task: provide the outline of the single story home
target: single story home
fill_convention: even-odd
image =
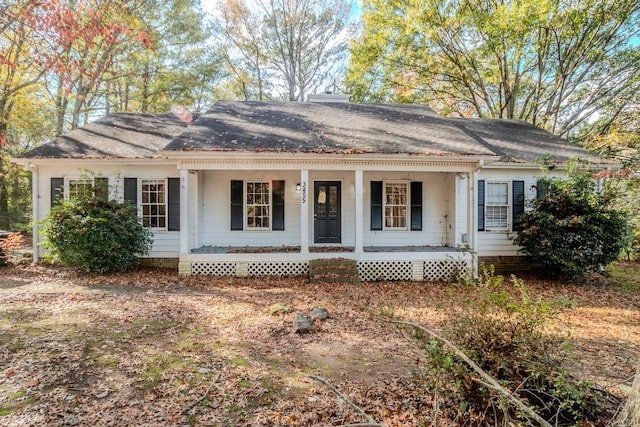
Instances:
[[[37,225],[57,202],[93,187],[107,197],[136,204],[141,221],[153,230],[153,246],[149,259],[177,261],[180,274],[236,275],[244,276],[308,274],[310,260],[340,257],[355,260],[361,280],[444,280],[464,268],[477,269],[478,263],[505,261],[520,256],[513,242],[515,218],[527,209],[527,200],[536,197],[536,181],[543,175],[536,160],[546,155],[558,166],[552,171],[561,175],[564,163],[575,156],[597,165],[601,160],[580,147],[522,121],[441,117],[426,106],[357,104],[329,95],[314,97],[314,102],[218,102],[209,111],[194,118],[188,114],[110,114],[13,159],[33,173],[34,261],[42,255]]]

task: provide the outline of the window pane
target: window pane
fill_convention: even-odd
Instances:
[[[385,228],[407,228],[408,199],[408,183],[396,183],[386,182],[384,186],[385,218]]]
[[[143,224],[146,226],[154,228],[166,228],[166,186],[164,180],[142,180],[141,185],[141,201]]]
[[[508,183],[487,183],[486,205],[508,205]]]
[[[269,223],[270,192],[269,188],[270,184],[263,182],[246,182],[246,205],[247,219],[246,223],[248,228],[269,228]]]

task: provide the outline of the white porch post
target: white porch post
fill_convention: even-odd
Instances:
[[[180,169],[180,254],[184,254],[189,252],[189,236],[190,232],[189,223],[189,217],[190,213],[189,204],[189,194],[190,190],[189,179],[189,169]]]
[[[467,229],[468,235],[468,242],[472,255],[472,266],[474,277],[477,277],[478,271],[478,244],[477,233],[478,215],[476,199],[477,177],[477,170],[472,170],[468,175],[467,183],[468,195],[467,199],[468,203],[467,213],[468,223]]]
[[[39,174],[38,167],[30,164],[29,166],[32,171],[32,210],[33,208],[32,217],[33,224],[32,233],[32,243],[33,255],[32,262],[36,264],[39,260],[39,227],[38,225],[40,221],[39,210]]]
[[[355,173],[355,253],[362,253],[363,251],[364,216],[363,183],[363,170],[356,170]]]
[[[309,176],[309,169],[301,169],[300,184],[301,188],[300,193],[300,245],[302,254],[309,254],[309,204],[310,199]]]

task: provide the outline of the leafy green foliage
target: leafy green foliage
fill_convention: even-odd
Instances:
[[[560,135],[576,134],[580,127],[590,127],[591,118],[601,117],[604,126],[615,118],[622,100],[631,99],[638,90],[638,60],[634,41],[637,36],[640,4],[637,0],[622,2],[615,0],[580,0],[569,2],[554,0],[510,0],[495,2],[480,0],[434,0],[390,2],[385,0],[363,0],[362,32],[352,41],[347,86],[355,100],[369,102],[390,101],[428,104],[440,113],[467,116],[522,119]]]
[[[545,196],[534,201],[533,209],[520,217],[518,221],[519,231],[514,242],[522,247],[522,252],[528,255],[535,261],[549,267],[550,273],[566,275],[582,275],[589,271],[598,271],[618,257],[622,249],[626,247],[629,236],[627,221],[624,215],[610,206],[610,199],[606,194],[596,192],[594,182],[588,174],[572,171],[567,179],[545,179],[540,182],[545,188]]]
[[[135,206],[114,201],[105,201],[94,198],[79,198],[80,199],[65,202],[53,209],[48,217],[43,223],[42,232],[45,238],[44,245],[50,252],[52,259],[66,265],[79,267],[88,272],[99,273],[125,270],[137,264],[139,257],[149,253],[152,241],[150,230],[142,226],[137,216],[137,211]]]
[[[596,419],[598,395],[592,392],[588,383],[579,381],[561,364],[568,352],[567,342],[561,337],[548,332],[547,326],[556,313],[556,307],[546,302],[532,298],[523,282],[513,275],[509,282],[485,269],[478,283],[466,288],[470,297],[459,309],[451,311],[445,321],[444,334],[480,367],[552,424],[557,425],[572,425],[582,419]],[[448,408],[454,410],[461,424],[506,424],[524,416],[520,414],[500,395],[485,385],[473,370],[458,360],[451,349],[434,340],[430,341],[421,340],[428,358],[429,381],[425,383],[428,387],[438,386],[437,391],[444,396]]]

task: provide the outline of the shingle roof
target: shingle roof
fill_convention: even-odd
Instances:
[[[259,151],[325,153],[391,153],[449,155],[493,155],[492,151],[482,142],[452,122],[438,115],[426,106],[416,105],[383,105],[340,103],[250,102],[218,102],[186,130],[167,145],[165,151]]]
[[[61,136],[48,143],[34,149],[20,157],[27,158],[143,158],[156,156],[163,147],[173,138],[181,133],[188,125],[172,114],[140,114],[121,113],[111,114]]]
[[[563,162],[578,157],[585,161],[598,163],[602,160],[584,148],[526,122],[518,120],[496,119],[475,119],[460,118],[451,119],[488,143],[496,154],[501,156],[503,161],[512,162],[526,162],[531,163],[548,153],[553,160]]]
[[[546,154],[550,154],[554,160],[563,161],[578,156],[588,161],[599,162],[598,158],[582,148],[525,122],[512,120],[445,118],[438,115],[426,106],[403,104],[306,103],[288,102],[219,102],[189,125],[171,114],[112,114],[66,134],[25,154],[22,158],[148,158],[180,151],[199,152],[239,151],[258,152],[359,153],[473,156],[500,156],[504,162],[532,162]]]

